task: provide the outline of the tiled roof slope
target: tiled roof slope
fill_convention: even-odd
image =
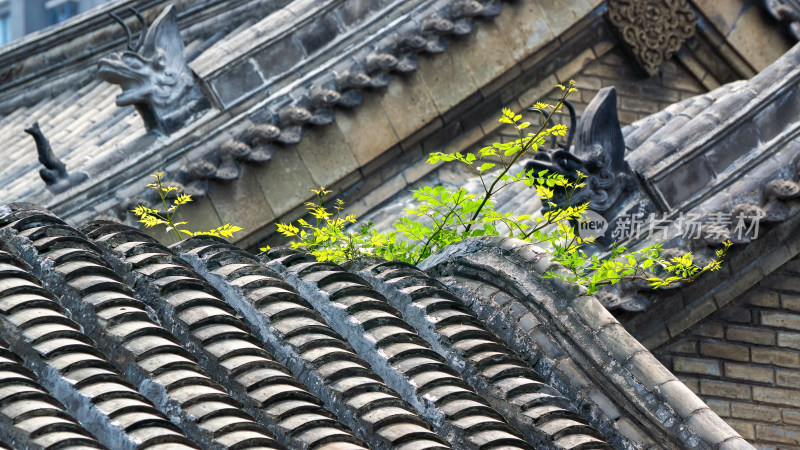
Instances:
[[[97,78],[97,60],[122,42],[122,28],[107,16],[108,11],[118,11],[127,5],[142,8],[142,12],[149,17],[149,11],[156,13],[170,2],[163,0],[131,0],[106,6],[83,17],[80,23],[67,23],[40,35],[32,36],[10,47],[2,47],[0,61],[17,72],[0,82],[0,134],[4,141],[3,156],[6,162],[0,170],[0,179],[14,181],[3,189],[8,198],[23,199],[43,190],[44,186],[37,172],[40,166],[33,141],[23,130],[37,121],[58,156],[70,170],[101,171],[125,158],[126,152],[152,145],[159,136],[147,135],[141,120],[133,107],[119,107],[114,103],[121,88]],[[267,15],[285,5],[289,0],[228,1],[202,0],[185,4],[178,16],[186,46],[186,56],[190,61],[218,41],[251,25],[257,15]],[[81,53],[74,55],[73,46],[82,47]],[[90,163],[103,161],[99,168]]]
[[[537,249],[514,241],[475,240],[451,249],[425,263],[428,273],[407,265],[363,260],[345,268],[282,248],[257,257],[214,237],[192,238],[168,249],[138,230],[113,222],[92,222],[78,231],[40,207],[20,203],[0,206],[0,441],[13,448],[57,448],[66,441],[89,448],[287,448],[332,449],[381,448],[415,449],[466,448],[751,448],[621,328],[593,297],[581,295],[580,288],[543,281],[538,274],[547,265]]]
[[[199,201],[203,195],[208,218],[241,224],[253,243],[278,216],[292,215],[304,200],[310,183],[349,189],[385,161],[379,158],[406,147],[421,150],[421,139],[449,120],[457,129],[465,107],[473,108],[476,100],[496,101],[506,73],[517,76],[554,51],[546,46],[590,14],[595,22],[602,11],[601,0],[582,0],[561,4],[538,0],[508,3],[494,0],[324,0],[278,2],[278,9],[269,15],[268,7],[235,15],[236,22],[220,15],[219,24],[209,17],[187,27],[178,20],[190,65],[211,97],[213,107],[169,136],[146,133],[132,108],[116,108],[110,98],[118,88],[89,87],[90,72],[79,82],[64,83],[63,88],[42,101],[13,108],[14,124],[6,131],[13,143],[5,149],[20,158],[0,173],[0,180],[9,180],[0,191],[1,201],[29,201],[46,206],[74,224],[102,215],[123,219],[132,204],[148,200],[143,182],[153,171],[166,171],[171,182],[182,183]],[[38,176],[33,142],[20,131],[26,122],[48,109],[62,110],[50,101],[62,94],[64,129],[52,128],[43,120],[40,124],[57,156],[64,158],[68,170],[86,180],[59,193],[48,190]],[[244,221],[236,219],[238,199],[229,198],[232,190],[261,204]],[[186,0],[174,3],[181,14],[203,1],[217,5],[246,3],[261,4],[268,0]],[[442,57],[461,77],[457,84],[440,75]],[[167,3],[160,0],[125,0],[151,6],[150,18]],[[279,190],[286,185],[275,174],[285,174],[295,182],[285,193]],[[89,103],[104,102],[102,112],[82,105],[85,97]],[[113,45],[83,59],[107,56]],[[529,39],[501,32],[501,28],[514,29]],[[85,96],[72,96],[78,86],[85,86]],[[199,43],[194,33],[212,33]],[[240,26],[232,30],[222,25],[229,22]],[[322,138],[326,145],[315,145]]]
[[[723,240],[733,239],[734,247],[722,269],[691,285],[657,292],[638,289],[634,286],[620,286],[605,299],[607,305],[638,312],[659,303],[659,308],[674,308],[678,302],[681,315],[657,313],[631,321],[632,325],[651,348],[678,334],[720,308],[800,252],[793,235],[798,218],[800,191],[800,69],[800,44],[751,80],[731,83],[704,95],[685,100],[623,129],[628,150],[627,160],[643,181],[647,194],[638,197],[652,202],[657,217],[665,217],[667,240],[659,233],[649,237],[645,234],[628,242],[630,246],[639,247],[661,241],[674,252],[693,251],[702,262]],[[690,239],[677,226],[679,217],[689,217],[705,226],[702,239]],[[736,232],[739,214],[760,217],[757,237]]]
[[[780,148],[795,141],[794,137],[800,115],[800,88],[800,45],[795,45],[792,49],[767,68],[751,79],[727,84],[705,95],[686,100],[632,125],[623,132],[626,136],[626,145],[630,152],[626,159],[634,170],[650,185],[656,201],[668,209],[688,209],[702,202],[710,194],[738,179],[751,167],[761,164]]]
[[[726,84],[709,93],[683,100],[621,129],[626,148],[625,159],[638,179],[638,189],[626,195],[615,217],[606,217],[610,224],[609,233],[613,232],[616,220],[638,213],[642,232],[626,241],[625,245],[634,249],[661,242],[669,254],[693,251],[700,262],[706,261],[725,239],[734,238],[734,247],[722,271],[708,275],[698,282],[669,289],[654,290],[637,285],[622,283],[601,291],[600,298],[609,309],[640,312],[667,297],[676,297],[699,316],[676,313],[665,316],[655,312],[652,317],[635,320],[637,328],[642,328],[643,337],[659,334],[658,340],[646,340],[649,347],[688,328],[687,316],[696,321],[721,307],[800,251],[791,234],[798,219],[800,182],[800,48],[799,44],[751,80]],[[503,192],[496,202],[498,210],[529,213],[540,204],[535,192],[521,188],[512,194]],[[366,217],[385,229],[391,226],[401,208],[411,206],[411,195],[405,192]],[[423,182],[454,187],[464,186],[473,192],[481,192],[478,177],[460,178],[445,173],[431,175]],[[738,213],[762,214],[757,240],[735,234]],[[702,235],[714,238],[688,239],[678,227],[681,217],[703,225]],[[654,223],[654,233],[648,232],[650,214],[664,223]],[[662,321],[676,322],[666,327]],[[594,248],[601,254],[604,248]]]
[[[35,375],[23,366],[21,359],[8,349],[7,345],[0,343],[0,362],[2,369],[0,377],[3,392],[2,399],[4,406],[1,419],[4,423],[4,430],[14,430],[5,436],[8,444],[20,449],[31,443],[45,447],[57,444],[79,446],[86,448],[103,448],[80,424],[70,416],[63,406],[35,381]],[[7,264],[4,269],[13,271],[18,268],[11,264]]]
[[[549,254],[535,245],[511,238],[488,237],[451,246],[419,265],[467,302],[492,331],[507,342],[566,395],[577,400],[582,409],[599,418],[604,425],[609,422],[643,445],[683,448],[709,445],[713,448],[752,448],[671,373],[666,369],[610,315],[595,297],[585,295],[585,289],[576,285],[540,278],[548,271],[566,271],[552,262]]]

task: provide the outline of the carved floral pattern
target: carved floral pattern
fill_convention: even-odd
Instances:
[[[696,17],[690,8],[687,0],[607,0],[608,20],[617,30],[624,43],[630,47],[637,62],[649,76],[655,75],[662,63],[670,58],[696,31]]]

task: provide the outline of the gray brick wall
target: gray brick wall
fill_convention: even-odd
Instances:
[[[784,449],[800,447],[800,258],[796,257],[725,307],[653,352],[660,361],[672,371],[747,440],[762,449]]]
[[[575,108],[579,120],[583,111],[601,88],[615,85],[617,91],[618,101],[617,105],[620,123],[624,126],[662,110],[668,106],[687,98],[706,93],[707,90],[683,64],[674,58],[663,64],[660,73],[653,77],[645,78],[638,72],[632,59],[628,57],[620,46],[606,37],[597,46],[594,53],[588,55],[584,53],[562,67],[572,66],[574,70],[565,71],[561,69],[558,77],[552,75],[544,79],[537,87],[526,92],[517,98],[521,110],[540,100],[555,103],[562,93],[557,89],[549,90],[557,82],[565,82],[573,78],[579,91],[568,98]],[[477,147],[488,146],[495,142],[506,142],[518,138],[511,129],[503,128],[490,128],[486,125],[496,125],[496,116],[492,116],[481,125],[485,135]],[[569,118],[565,108],[564,115],[555,119],[569,126]],[[562,145],[567,139],[559,138]],[[511,105],[512,109],[518,105]]]
[[[660,73],[653,77],[643,78],[636,70],[634,64],[618,46],[590,63],[574,77],[580,92],[572,99],[577,111],[581,112],[602,87],[616,86],[618,97],[618,108],[620,121],[623,126],[659,111],[671,104],[686,98],[705,93],[707,91],[681,63],[674,59],[667,61],[662,67]]]

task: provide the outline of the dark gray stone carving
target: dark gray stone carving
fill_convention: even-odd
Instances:
[[[765,187],[764,191],[766,197],[771,198],[773,197],[780,200],[791,200],[800,198],[800,184],[794,181],[783,178],[770,181]]]
[[[480,2],[473,0],[464,0],[458,2],[454,4],[451,10],[454,15],[458,16],[475,17],[481,15],[481,14],[485,7]]]
[[[207,195],[208,187],[208,180],[215,175],[217,168],[212,162],[205,159],[193,162],[186,170],[185,176],[186,180],[185,184],[186,188],[185,192],[197,198],[201,198]]]
[[[625,145],[617,113],[615,87],[608,87],[600,90],[585,110],[576,130],[576,142],[572,150],[559,150],[537,153],[534,159],[526,165],[526,171],[533,170],[537,172],[544,169],[575,179],[577,170],[587,175],[586,188],[578,191],[572,200],[576,204],[589,202],[591,210],[611,218],[624,193],[632,192],[636,185],[633,173],[625,160]],[[563,205],[566,200],[561,192],[559,197],[554,198],[556,203]]]
[[[275,147],[271,144],[280,134],[280,129],[273,125],[259,125],[248,130],[246,137],[251,149],[248,161],[258,163],[262,163],[271,160],[275,152]]]
[[[679,234],[669,237],[664,243],[662,258],[668,260],[674,257],[683,255],[690,251],[694,254],[696,264],[701,267],[708,263],[714,255],[714,250],[722,247],[725,242],[730,241],[735,248],[760,240],[777,224],[791,218],[790,205],[800,197],[800,183],[792,179],[783,177],[774,179],[755,188],[751,195],[744,198],[736,198],[728,204],[718,204],[692,220],[698,225],[695,231],[691,231],[691,226],[684,230],[684,235]],[[624,282],[605,288],[604,297],[597,296],[610,311],[615,309],[633,312],[646,311],[653,303],[658,301],[660,292],[668,293],[686,288],[690,283],[684,282],[654,291],[648,285],[636,282]],[[687,235],[694,235],[688,244]],[[657,269],[653,274],[663,276]],[[693,217],[691,211],[686,217]],[[649,224],[642,224],[646,229]]]
[[[303,107],[293,106],[282,109],[279,113],[279,118],[281,126],[281,133],[278,139],[279,143],[290,145],[300,143],[303,133],[303,125],[310,123],[312,119],[312,113]]]
[[[410,33],[401,40],[399,48],[405,50],[418,51],[422,51],[426,48],[427,41],[422,35],[415,33]]]
[[[696,30],[696,17],[692,11],[687,0],[609,0],[607,4],[609,21],[621,39],[629,48],[639,66],[649,76],[655,75],[662,63],[670,58],[680,48],[683,43],[694,35]]]
[[[186,186],[185,192],[198,199],[207,195],[209,188],[209,180],[228,182],[238,179],[242,170],[242,164],[247,163],[261,164],[269,162],[273,157],[275,153],[274,141],[285,143],[283,139],[289,140],[288,133],[293,133],[299,135],[294,139],[299,141],[303,129],[298,125],[287,127],[282,130],[276,126],[269,124],[255,126],[247,131],[241,138],[228,141],[223,143],[201,159],[194,161],[175,176]]]
[[[394,69],[398,62],[397,58],[393,55],[389,53],[377,53],[377,52],[367,56],[366,60],[367,72],[372,73],[378,71],[389,71]]]
[[[778,20],[784,22],[788,23],[790,32],[796,40],[800,40],[800,5],[790,3],[785,1],[775,0],[766,0],[765,5],[770,14]]]
[[[238,178],[241,172],[241,168],[236,161],[238,159],[244,159],[251,150],[246,144],[236,141],[230,141],[223,144],[218,151],[221,161],[220,165],[217,169],[215,179],[222,181],[230,181]]]
[[[340,93],[334,90],[330,89],[316,89],[311,95],[310,99],[312,107],[321,108],[329,108],[335,106],[339,101],[341,97]]]
[[[89,176],[84,172],[76,172],[72,174],[68,173],[66,166],[54,153],[48,141],[40,129],[37,121],[23,131],[31,135],[36,143],[39,162],[46,166],[39,171],[41,178],[46,182],[47,188],[56,193],[60,193],[86,180]]]
[[[134,105],[141,116],[148,131],[154,130],[167,134],[175,131],[210,107],[210,103],[202,93],[195,75],[186,63],[184,46],[177,24],[177,17],[174,6],[170,5],[154,20],[150,28],[146,28],[144,20],[135,10],[130,9],[139,19],[143,27],[136,45],[133,45],[131,31],[118,16],[112,14],[112,18],[122,24],[128,36],[128,49],[101,59],[98,65],[98,75],[104,80],[121,86],[123,91],[117,98],[117,106]]]
[[[241,162],[262,163],[271,161],[277,146],[299,144],[306,128],[333,123],[337,108],[348,109],[361,105],[365,91],[382,89],[389,85],[393,76],[412,73],[419,68],[418,53],[438,53],[445,50],[446,38],[471,33],[476,20],[489,19],[500,14],[501,2],[496,0],[481,2],[470,0],[460,0],[447,7],[429,11],[418,19],[400,26],[396,33],[382,38],[359,50],[352,58],[317,76],[307,85],[295,89],[287,96],[266,105],[251,117],[254,126],[221,147],[210,143],[207,153],[191,159],[177,171],[177,177],[187,188],[187,192],[198,198],[207,195],[210,185],[209,180],[232,181],[241,175]],[[142,44],[130,42],[128,51],[122,55],[145,53],[148,41],[146,37],[138,39]],[[146,121],[154,122],[147,128],[159,130],[160,122],[152,118],[152,107],[137,105]],[[183,51],[179,36],[175,33],[170,45],[182,48],[172,53],[179,54]],[[166,10],[156,21],[167,15]]]

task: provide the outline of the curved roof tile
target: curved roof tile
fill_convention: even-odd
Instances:
[[[538,273],[550,265],[537,248],[512,240],[473,239],[431,258],[421,269],[390,263],[359,262],[350,273],[336,264],[315,262],[307,255],[280,248],[258,258],[215,237],[192,238],[168,249],[134,228],[111,222],[94,222],[77,231],[44,209],[26,203],[0,206],[0,318],[5,324],[2,337],[17,351],[23,351],[28,378],[43,385],[36,394],[44,400],[49,393],[65,406],[60,416],[73,415],[88,431],[72,425],[74,438],[91,442],[90,432],[103,445],[122,449],[121,442],[167,443],[227,448],[255,445],[277,448],[365,448],[436,448],[633,448],[650,443],[703,449],[743,441],[618,325],[593,297],[584,297],[578,287],[541,280]],[[0,420],[0,439],[28,440],[19,423]],[[142,425],[119,426],[126,419]]]

